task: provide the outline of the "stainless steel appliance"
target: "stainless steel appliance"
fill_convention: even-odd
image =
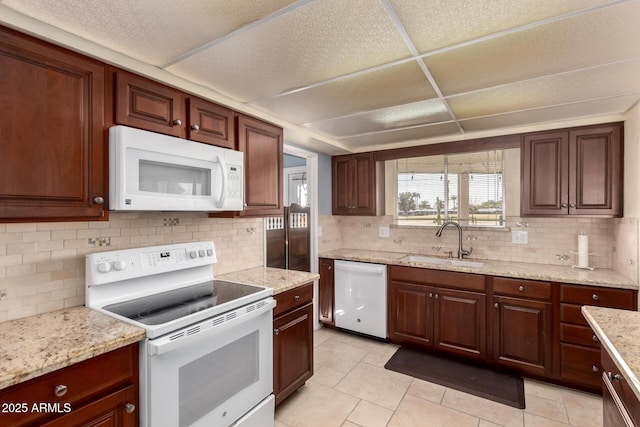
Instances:
[[[97,253],[86,256],[86,305],[144,328],[147,336],[140,344],[140,419],[142,427],[230,426],[265,427],[274,425],[274,401],[272,393],[273,364],[272,310],[275,305],[270,288],[217,280],[213,272],[216,256],[213,242],[195,242]]]
[[[237,151],[123,126],[112,126],[109,131],[109,178],[110,182],[109,207],[113,210],[199,211],[239,211],[243,209],[243,167],[244,153]]]

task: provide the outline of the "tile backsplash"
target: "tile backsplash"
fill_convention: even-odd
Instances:
[[[159,213],[151,212],[121,213],[110,213],[110,220],[103,222],[79,222],[0,224],[0,322],[72,306],[84,304],[85,269],[84,256],[89,253],[104,251],[191,241],[214,240],[218,263],[213,267],[216,275],[262,265],[264,261],[263,219],[227,219],[209,218],[203,213]]]
[[[609,219],[587,218],[572,219],[564,218],[531,218],[509,217],[505,229],[472,228],[463,230],[463,248],[474,247],[470,259],[495,260],[569,266],[577,264],[576,255],[571,252],[577,252],[577,236],[582,232],[589,236],[590,265],[600,268],[614,269],[631,280],[638,281],[638,218]],[[376,250],[438,256],[445,256],[446,252],[453,251],[454,257],[458,247],[458,235],[455,229],[445,229],[441,238],[436,237],[437,226],[427,227],[394,226],[392,216],[378,217],[321,216],[319,222],[323,230],[319,245],[319,252],[342,248]],[[512,231],[527,231],[528,244],[512,244]],[[390,237],[379,237],[379,227],[390,227]]]

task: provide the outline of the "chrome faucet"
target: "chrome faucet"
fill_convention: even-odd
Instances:
[[[450,225],[455,226],[458,230],[459,243],[458,250],[458,259],[463,259],[464,256],[470,255],[472,251],[472,247],[467,251],[462,248],[462,229],[458,223],[452,221],[448,221],[443,223],[441,227],[437,230],[436,235],[437,237],[441,237],[444,228]]]

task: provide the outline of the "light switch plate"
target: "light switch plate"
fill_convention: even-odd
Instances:
[[[528,232],[526,231],[512,231],[512,243],[517,244],[528,244]]]
[[[381,226],[380,228],[379,226],[379,237],[387,238],[390,237],[390,228]]]

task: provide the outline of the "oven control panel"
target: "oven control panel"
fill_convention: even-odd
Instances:
[[[212,265],[217,261],[213,242],[195,242],[189,243],[140,248],[104,252],[86,255],[86,276],[88,285],[98,285],[192,268]]]

